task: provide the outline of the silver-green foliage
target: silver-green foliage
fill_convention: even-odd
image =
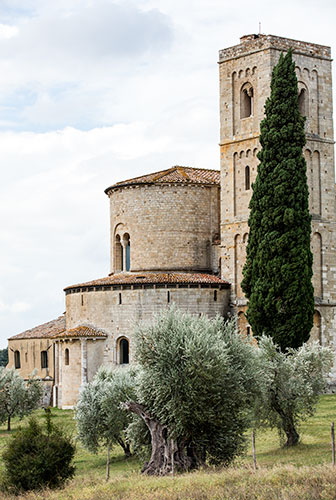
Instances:
[[[42,382],[34,377],[33,375],[26,381],[21,377],[15,369],[7,369],[3,367],[0,367],[0,423],[8,422],[8,430],[10,430],[10,419],[15,416],[22,418],[30,413],[39,406],[43,392]]]
[[[285,353],[281,352],[279,348],[270,337],[263,336],[260,340],[257,352],[259,368],[262,373],[259,383],[260,389],[259,396],[256,402],[256,418],[259,425],[265,424],[274,428],[278,428],[280,432],[285,433],[287,438],[287,445],[294,445],[299,441],[298,424],[313,414],[319,397],[325,388],[327,376],[331,367],[333,356],[331,350],[321,346],[317,343],[305,344],[298,349],[290,349]]]
[[[109,370],[102,366],[94,378],[92,382],[86,385],[80,395],[78,403],[76,407],[76,416],[79,440],[89,451],[96,452],[100,446],[109,446],[117,443],[123,448],[125,453],[129,454],[129,448],[125,440],[124,432],[133,417],[127,412],[121,409],[119,404],[135,398],[135,373],[134,369],[125,368],[117,370]]]
[[[152,325],[143,324],[138,327],[136,334],[136,359],[141,368],[138,383],[138,400],[152,416],[168,429],[169,435],[178,442],[186,442],[187,446],[196,449],[196,455],[205,454],[213,462],[228,463],[243,450],[245,442],[245,432],[250,422],[250,413],[258,376],[255,361],[255,347],[249,340],[236,333],[236,321],[226,321],[220,317],[213,319],[204,316],[198,317],[184,314],[178,310],[171,309],[158,317]]]

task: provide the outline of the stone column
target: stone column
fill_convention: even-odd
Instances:
[[[62,408],[62,348],[61,341],[59,341],[58,344],[58,407],[61,408]]]
[[[53,405],[55,408],[58,404],[57,397],[57,390],[59,382],[58,378],[59,374],[59,358],[58,360],[59,353],[58,346],[58,342],[54,342],[54,376],[53,397]]]
[[[81,385],[80,389],[82,389],[85,384],[86,384],[88,380],[87,369],[87,339],[81,339]]]
[[[123,271],[126,271],[127,257],[127,241],[126,243],[123,239],[122,242],[121,241],[123,252],[122,251],[123,263]]]

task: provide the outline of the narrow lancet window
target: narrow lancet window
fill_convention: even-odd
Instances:
[[[250,188],[250,168],[251,167],[247,166],[245,168],[245,190],[249,190]]]
[[[47,351],[41,351],[41,368],[48,368],[48,355]]]
[[[20,357],[20,353],[17,349],[14,353],[14,363],[15,369],[17,369],[21,368]]]
[[[302,88],[300,92],[299,93],[298,100],[299,110],[301,115],[303,116],[307,116],[306,101],[307,93],[305,88]]]
[[[129,343],[127,339],[124,338],[120,340],[119,345],[119,354],[120,364],[128,364],[129,362]]]
[[[69,350],[67,347],[65,350],[65,365],[69,365]]]

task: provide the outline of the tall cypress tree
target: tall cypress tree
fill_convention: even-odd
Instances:
[[[272,72],[271,93],[265,104],[265,117],[260,126],[260,141],[262,148],[258,155],[260,162],[250,204],[249,231],[246,262],[243,271],[242,289],[249,300],[246,316],[256,336],[263,334],[272,336],[275,342],[284,350],[288,347],[298,347],[309,338],[310,331],[313,325],[314,299],[312,283],[312,254],[310,248],[311,220],[308,205],[308,190],[306,172],[306,164],[302,151],[305,142],[304,119],[299,112],[297,79],[291,49],[284,57],[282,53],[278,63]]]

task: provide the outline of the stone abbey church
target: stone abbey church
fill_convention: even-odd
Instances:
[[[329,47],[268,35],[243,35],[238,45],[219,51],[220,103],[220,171],[177,166],[141,177],[120,182],[107,188],[105,192],[110,200],[111,271],[108,276],[88,282],[65,287],[66,313],[57,319],[9,338],[9,366],[17,368],[25,378],[36,368],[54,405],[64,408],[74,407],[82,385],[91,380],[101,365],[116,366],[131,363],[134,354],[133,333],[135,323],[142,320],[151,320],[154,314],[172,304],[189,313],[213,316],[237,313],[240,330],[248,335],[251,329],[245,320],[246,300],[240,286],[248,235],[248,206],[257,172],[259,143],[259,126],[264,114],[265,101],[270,92],[271,73],[281,53],[293,48],[298,80],[299,103],[301,111],[306,117],[306,143],[304,154],[306,159],[310,209],[312,217],[312,247],[314,258],[313,280],[315,300],[314,326],[310,336],[325,345],[335,346],[336,336],[336,281],[334,148],[332,110],[331,54]]]

